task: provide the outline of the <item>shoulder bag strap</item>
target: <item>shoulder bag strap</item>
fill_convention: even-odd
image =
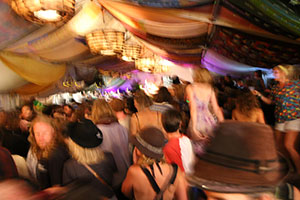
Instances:
[[[89,169],[87,170],[94,175],[101,183],[105,185],[111,189],[113,188],[108,184],[107,183],[104,179],[103,179],[89,166],[86,164],[82,164],[87,168],[85,169]]]

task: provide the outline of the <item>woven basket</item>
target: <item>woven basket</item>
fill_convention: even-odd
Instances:
[[[117,53],[121,53],[123,49],[124,41],[124,32],[117,31],[113,30],[99,30],[94,32],[93,32],[86,35],[86,40],[92,54],[114,55]]]
[[[24,18],[29,21],[40,24],[53,23],[55,24],[61,22],[65,22],[72,18],[74,16],[75,12],[75,0],[12,0],[11,2],[11,6],[12,8],[16,13]],[[47,11],[49,10],[53,10],[57,12],[60,16],[61,17],[54,21],[50,21],[36,17],[35,14],[39,11]]]
[[[141,53],[141,46],[133,44],[124,44],[122,54],[122,59],[126,60],[127,61],[133,61],[138,59],[139,57],[140,59]]]

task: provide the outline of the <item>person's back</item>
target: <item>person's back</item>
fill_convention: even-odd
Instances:
[[[128,176],[134,179],[133,186],[134,199],[145,200],[153,200],[156,195],[156,193],[152,187],[147,177],[139,165],[134,165],[129,168],[127,177]],[[167,188],[163,194],[163,200],[180,199],[184,199],[184,194],[182,197],[180,191],[186,187],[183,173],[178,169],[176,177],[174,183]],[[153,169],[155,176],[155,180],[158,185],[161,189],[164,184],[168,182],[173,172],[172,166],[169,164],[163,163],[165,164],[159,164],[161,171],[161,173],[159,169],[154,163]],[[150,165],[146,167],[151,172]]]
[[[258,108],[256,108],[252,110],[250,115],[248,116],[244,114],[237,109],[234,109],[232,113],[232,119],[243,122],[250,122],[265,123],[264,120],[264,115],[262,109]]]
[[[258,102],[256,98],[251,92],[247,91],[239,94],[236,101],[236,107],[232,112],[232,119],[235,120],[243,122],[250,122],[265,123],[264,116],[264,114],[261,108],[259,108],[259,106]]]

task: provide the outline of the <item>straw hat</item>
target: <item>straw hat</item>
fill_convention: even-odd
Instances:
[[[231,193],[229,192],[238,193],[272,191],[284,178],[288,172],[288,167],[283,157],[280,158],[276,152],[274,138],[272,129],[268,126],[263,124],[248,122],[227,121],[218,125],[215,130],[215,137],[212,142],[208,147],[207,152],[203,155],[199,156],[195,168],[195,173],[191,176],[187,178],[191,183],[203,189],[220,192]]]

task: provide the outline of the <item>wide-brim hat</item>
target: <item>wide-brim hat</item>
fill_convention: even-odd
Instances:
[[[284,157],[279,156],[276,150],[273,131],[269,126],[263,124],[247,122],[228,121],[220,124],[214,130],[215,135],[205,154],[197,156],[197,160],[194,174],[188,177],[189,182],[203,189],[213,191],[227,193],[245,193],[269,191],[273,190],[278,185],[281,183],[288,173],[288,166]]]
[[[136,146],[140,152],[147,156],[148,157],[156,159],[161,159],[163,156],[163,147],[165,146],[166,142],[166,138],[165,138],[163,133],[160,129],[153,127],[142,128],[141,130],[138,134],[132,137],[131,138],[131,143]]]
[[[98,146],[102,143],[103,139],[103,135],[101,131],[92,121],[87,119],[84,119],[79,122],[77,122],[69,124],[68,129],[69,135],[70,137],[75,143],[84,148],[94,148]]]

